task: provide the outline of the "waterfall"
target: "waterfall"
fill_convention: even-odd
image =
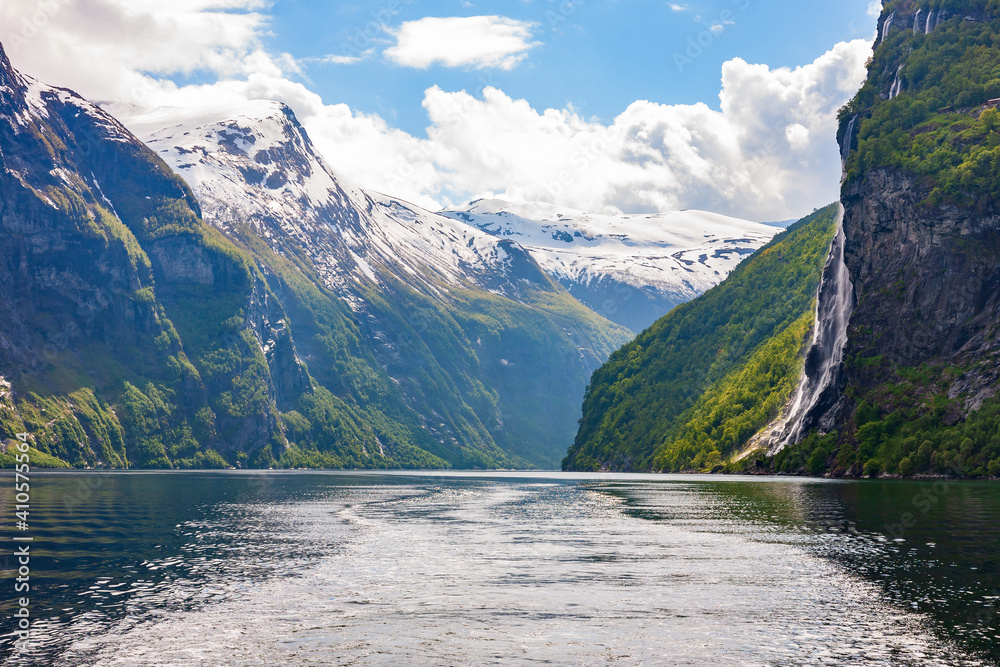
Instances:
[[[847,126],[845,135],[842,140],[841,150],[842,162],[842,170],[846,173],[846,163],[851,151],[854,127],[858,118],[857,114],[852,117]]]
[[[897,69],[894,81],[890,88],[889,95],[890,100],[894,98],[899,95],[902,89],[902,81],[900,77],[901,72],[903,68],[903,65],[900,65]]]
[[[895,14],[893,11],[886,19],[883,25],[881,38],[879,44],[883,43],[888,36]]]
[[[923,10],[918,10],[915,15],[914,19],[913,34],[919,34],[921,26],[920,22],[920,18]]]
[[[934,12],[930,10],[927,17],[926,24],[924,34],[929,34],[933,28],[933,24]]]
[[[844,258],[845,235],[843,227],[844,210],[841,205],[837,227],[837,233],[824,269],[818,295],[813,338],[806,356],[803,374],[786,417],[772,432],[768,445],[771,454],[775,454],[788,445],[796,443],[810,430],[820,425],[839,400],[842,391],[841,380],[843,356],[847,340],[847,329],[854,306],[854,288]]]

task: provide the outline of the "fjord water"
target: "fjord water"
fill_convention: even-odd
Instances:
[[[796,665],[830,664],[953,665],[995,664],[1000,655],[998,550],[1000,546],[1000,485],[974,482],[875,482],[624,475],[249,473],[102,473],[42,475],[32,481],[32,609],[35,638],[31,653],[14,653],[9,635],[14,593],[10,559],[5,560],[2,661],[6,665],[432,665],[535,664]],[[7,476],[0,495],[5,517],[14,515]]]

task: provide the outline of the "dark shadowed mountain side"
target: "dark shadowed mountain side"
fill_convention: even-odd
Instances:
[[[554,465],[572,438],[587,377],[628,333],[585,309],[543,273],[518,245],[478,233],[460,236],[440,226],[455,223],[331,179],[317,212],[300,200],[296,228],[282,227],[290,216],[261,217],[255,204],[291,199],[291,188],[316,185],[315,154],[289,111],[274,106],[277,137],[262,150],[252,150],[255,128],[231,123],[210,130],[222,153],[239,158],[241,196],[221,213],[216,199],[206,197],[207,225],[195,193],[162,160],[108,114],[67,90],[50,88],[18,74],[0,57],[0,330],[0,461],[11,462],[10,441],[24,431],[33,439],[35,465],[134,467],[277,466],[375,467],[499,467]]]
[[[1000,474],[1000,399],[996,396],[1000,371],[1000,118],[995,99],[1000,97],[1000,4],[994,0],[940,1],[895,0],[886,3],[879,21],[879,39],[864,87],[842,112],[840,138],[847,169],[843,187],[845,260],[855,287],[857,305],[848,328],[842,376],[843,393],[824,419],[831,426],[829,435],[814,433],[805,442],[780,453],[774,463],[779,469],[846,474],[943,474],[969,476]]]
[[[45,86],[15,72],[0,49],[0,376],[0,436],[7,450],[16,433],[27,432],[36,448],[33,464],[109,466],[226,465],[226,460],[268,465],[286,446],[276,405],[295,402],[309,387],[308,377],[292,351],[285,313],[248,257],[201,220],[193,193],[169,168],[116,121],[71,92]]]
[[[300,355],[315,378],[336,393],[371,411],[372,420],[404,422],[409,430],[433,438],[421,446],[457,466],[557,465],[574,433],[587,378],[630,334],[589,311],[546,275],[520,245],[426,211],[404,201],[365,190],[334,171],[317,152],[290,109],[274,102],[258,102],[237,107],[196,110],[168,109],[127,120],[194,189],[208,221],[249,251],[290,313]],[[349,317],[370,359],[365,365],[346,366],[343,359],[358,355],[356,343],[338,331],[338,318]]]
[[[754,255],[741,263],[723,283],[688,304],[681,305],[615,354],[593,376],[584,403],[584,414],[576,441],[562,465],[569,470],[667,471],[720,469],[742,449],[756,433],[776,417],[791,395],[802,368],[802,356],[813,322],[816,291],[839,217],[839,206],[832,205],[795,224]]]

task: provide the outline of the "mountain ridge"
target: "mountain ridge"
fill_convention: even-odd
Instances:
[[[332,243],[327,276],[349,276],[341,282],[321,276],[322,253],[295,241],[297,228],[284,229],[278,220],[233,213],[230,227],[206,224],[218,207],[201,205],[193,190],[115,118],[71,92],[47,87],[20,76],[2,55],[0,188],[6,204],[0,220],[0,276],[8,319],[0,328],[0,439],[8,445],[17,433],[31,433],[34,462],[88,467],[521,467],[557,460],[571,435],[579,407],[572,386],[582,393],[589,371],[625,334],[586,310],[555,284],[518,247],[386,198],[335,184],[336,213],[358,242],[353,248],[331,235],[315,234]],[[255,161],[239,178],[283,188],[282,178],[310,175],[309,150],[278,141],[268,149],[291,148],[261,157],[286,166],[265,170]],[[393,229],[411,228],[410,244],[367,255],[363,223],[391,212]],[[216,133],[221,152],[243,158],[254,132],[227,127]],[[288,140],[309,140],[288,111],[278,109]],[[535,394],[551,385],[564,391],[547,405]],[[465,233],[460,256],[444,241]],[[419,276],[405,271],[414,256],[422,259]],[[424,238],[415,230],[427,222],[436,228]],[[13,460],[9,448],[0,457],[8,465]]]
[[[592,310],[639,333],[671,309],[700,295],[723,280],[745,257],[756,251],[780,231],[776,227],[700,211],[682,211],[649,215],[611,215],[591,214],[550,204],[536,203],[515,203],[494,199],[481,199],[464,206],[445,209],[441,214],[464,222],[500,238],[516,239],[537,260],[544,270]]]
[[[182,111],[180,123],[167,109],[129,122],[143,129],[147,143],[165,157],[196,191],[208,221],[251,250],[260,265],[270,267],[283,294],[294,294],[291,284],[307,273],[319,288],[347,304],[363,335],[373,341],[377,360],[419,415],[463,413],[459,421],[487,442],[500,438],[505,446],[529,456],[531,446],[548,452],[549,465],[559,460],[578,418],[578,402],[590,374],[627,335],[579,305],[517,244],[356,185],[332,169],[318,153],[289,108],[274,102],[258,102],[248,107]],[[432,394],[410,366],[415,357],[437,386],[449,385],[449,399],[425,403]],[[300,339],[308,365],[317,374],[330,365],[329,352]],[[293,274],[279,268],[275,255],[296,264]],[[455,432],[442,436],[456,441]]]

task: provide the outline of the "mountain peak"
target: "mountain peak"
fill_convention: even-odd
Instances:
[[[7,85],[8,82],[12,73],[12,66],[6,54],[2,42],[0,42],[0,85]]]
[[[8,102],[12,96],[20,97],[20,92],[23,91],[24,83],[21,77],[11,64],[6,54],[2,43],[0,43],[0,103]]]
[[[252,100],[227,103],[218,103],[199,106],[179,107],[160,107],[152,109],[119,103],[103,104],[103,108],[120,120],[138,136],[146,138],[154,134],[179,133],[221,124],[244,123],[256,125],[274,123],[285,124],[289,122],[299,125],[292,110],[284,103],[268,100]]]
[[[227,233],[248,224],[280,253],[286,247],[304,249],[330,288],[342,294],[357,282],[383,284],[386,278],[402,279],[419,291],[424,282],[436,290],[439,283],[458,285],[470,281],[483,289],[498,290],[515,298],[520,283],[529,277],[541,290],[555,287],[516,243],[502,244],[489,234],[398,199],[366,190],[340,175],[321,156],[291,109],[279,102],[255,101],[247,104],[219,106],[196,110],[161,110],[144,114],[134,113],[125,121],[191,185],[203,203],[206,219]]]

